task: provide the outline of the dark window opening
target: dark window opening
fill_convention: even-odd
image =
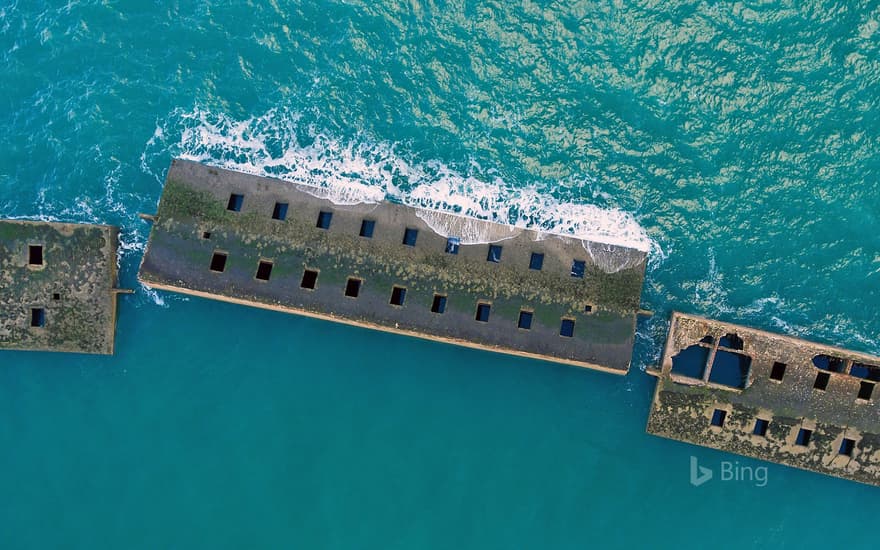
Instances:
[[[560,330],[560,336],[567,337],[573,337],[575,324],[575,321],[571,319],[563,319],[561,323]]]
[[[855,442],[854,440],[848,438],[844,438],[841,443],[839,450],[839,454],[846,456],[852,456],[854,450]]]
[[[758,436],[765,437],[768,430],[769,422],[768,420],[762,419],[758,418],[760,419],[756,419],[755,428],[754,426],[753,434]]]
[[[841,373],[845,371],[845,361],[841,358],[833,357],[823,354],[814,356],[812,361],[815,366],[820,369],[832,372]]]
[[[243,205],[243,195],[239,194],[231,194],[227,206],[227,210],[232,211],[239,212]]]
[[[574,260],[571,267],[571,276],[578,278],[583,278],[585,273],[585,261],[578,260]]]
[[[447,297],[443,295],[435,294],[433,300],[431,308],[431,312],[441,314],[445,312],[447,300]]]
[[[532,253],[530,259],[529,268],[533,270],[541,270],[543,266],[544,257],[544,253]]]
[[[43,265],[43,249],[42,245],[30,245],[29,248],[28,263],[31,265]]]
[[[706,335],[699,341],[702,343],[711,345],[714,344],[714,339],[712,335]]]
[[[31,308],[31,321],[30,323],[31,327],[45,327],[45,309],[41,308]]]
[[[304,273],[300,284],[301,288],[315,290],[318,277],[318,271],[306,269]]]
[[[206,240],[210,239],[211,237],[211,232],[206,231],[202,233],[202,238]]]
[[[345,289],[345,296],[354,298],[358,298],[361,287],[362,280],[357,278],[348,278]]]
[[[874,381],[880,381],[880,367],[868,365],[860,363],[854,363],[852,366],[850,371],[851,375],[856,377]]]
[[[406,228],[405,231],[402,243],[407,246],[414,247],[416,243],[418,235],[418,230],[411,228]]]
[[[445,248],[445,252],[449,254],[458,254],[460,245],[460,239],[455,237],[448,237]]]
[[[712,426],[723,427],[727,416],[727,411],[719,409],[715,409],[712,417],[711,424]]]
[[[487,261],[494,263],[499,263],[501,259],[502,251],[502,246],[498,245],[490,245],[487,257]]]
[[[52,294],[52,299],[57,301],[61,299],[61,297],[60,293],[56,293],[58,292]]]
[[[584,308],[584,312],[587,313],[591,313],[593,309],[593,306],[591,305],[585,305]]]
[[[528,330],[531,328],[533,313],[529,311],[521,310],[519,314],[518,324],[518,328]]]
[[[282,221],[286,220],[289,204],[285,203],[276,202],[273,210],[272,219]]]
[[[818,373],[814,383],[814,388],[823,391],[827,389],[828,384],[830,380],[830,374],[823,372]]]
[[[394,286],[392,290],[392,296],[391,294],[390,304],[399,306],[403,306],[405,301],[406,293],[406,289],[402,287]]]
[[[722,337],[719,341],[719,346],[724,347],[731,349],[738,350],[742,350],[744,342],[737,334],[733,333],[728,333]]]
[[[772,380],[778,381],[782,381],[785,374],[787,364],[779,362],[774,362],[774,363],[771,369],[770,378]]]
[[[258,268],[255,277],[259,280],[268,281],[270,278],[273,266],[273,264],[271,261],[261,260],[258,265]]]
[[[225,271],[226,264],[227,260],[227,254],[219,252],[214,252],[212,258],[210,266],[210,270],[212,271],[221,273]]]
[[[317,219],[316,226],[321,229],[328,230],[331,224],[332,218],[332,212],[324,211],[320,211]]]
[[[484,303],[478,303],[476,313],[475,320],[481,322],[488,322],[489,320],[491,308],[490,304]]]
[[[805,447],[809,444],[813,431],[805,428],[801,428],[797,436],[796,441],[796,445]]]
[[[874,383],[862,381],[860,383],[860,387],[858,395],[858,398],[864,400],[870,400],[874,389]]]
[[[723,385],[742,389],[746,387],[751,365],[751,357],[720,349],[718,349],[715,356],[709,377],[709,381],[715,383]]]
[[[359,236],[366,238],[372,238],[374,233],[375,225],[375,221],[371,220],[363,219],[360,229]]]
[[[710,350],[697,344],[693,344],[672,357],[672,373],[683,376],[696,379],[702,379],[705,372],[707,362]]]

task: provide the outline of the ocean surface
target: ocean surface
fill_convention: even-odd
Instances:
[[[594,547],[875,547],[878,489],[648,436],[644,431],[654,383],[643,369],[658,359],[671,310],[681,310],[880,354],[880,6],[877,1],[700,2],[671,0],[543,1],[75,1],[6,0],[0,7],[0,216],[121,225],[121,284],[138,292],[121,298],[115,358],[0,351],[0,548],[576,549]],[[340,201],[389,199],[641,247],[651,252],[642,305],[656,314],[640,322],[632,370],[625,378],[147,290],[135,278],[150,227],[136,215],[155,212],[167,167],[174,156],[331,187]],[[767,465],[767,481],[721,478],[724,460],[742,471]],[[688,482],[691,456],[716,471],[716,479],[698,488]]]

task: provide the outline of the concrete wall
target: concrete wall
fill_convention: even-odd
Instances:
[[[145,284],[171,290],[342,321],[409,334],[625,373],[629,365],[645,264],[645,252],[519,229],[504,225],[388,203],[341,206],[315,196],[319,189],[218,169],[178,159],[171,166],[139,276]],[[462,244],[457,255],[445,253],[448,231],[466,238],[490,240],[502,246],[500,263],[487,262],[489,243]],[[208,268],[215,250],[228,254],[224,273],[214,273]],[[300,287],[304,269],[314,269],[320,272],[315,290]],[[363,280],[358,298],[345,297],[344,290],[349,276]],[[531,330],[516,328],[521,308],[534,311]],[[393,285],[407,288],[403,307],[389,304]],[[430,311],[435,293],[447,296],[447,310],[442,315]],[[260,260],[273,263],[269,282],[254,277]],[[492,305],[488,323],[474,320],[478,302]],[[271,218],[276,201],[290,205],[284,222]],[[376,222],[372,239],[358,236],[364,218]],[[575,321],[573,338],[559,335],[563,317]],[[228,211],[227,206],[232,193],[244,195],[241,211]],[[541,271],[528,269],[532,252],[545,254]],[[328,230],[315,227],[320,211],[333,213]],[[571,277],[572,261],[585,261],[584,278]],[[415,247],[402,243],[407,227],[418,231]],[[626,268],[607,274],[609,258]],[[590,251],[602,251],[602,262],[596,261]]]

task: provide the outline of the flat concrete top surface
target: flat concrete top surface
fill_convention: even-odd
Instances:
[[[620,372],[628,370],[645,266],[645,251],[534,231],[391,203],[338,205],[325,198],[323,189],[210,167],[195,162],[175,160],[170,168],[139,276],[145,284],[160,288],[346,322],[440,340]],[[307,272],[313,272],[315,280],[309,284]]]
[[[873,484],[880,484],[880,391],[873,388],[880,380],[880,358],[874,356],[742,326],[675,312],[658,375],[658,381],[647,429],[655,434]]]
[[[113,226],[12,220],[0,222],[0,307],[3,313],[0,317],[0,349],[34,350],[113,354],[116,317],[117,245],[118,229]]]

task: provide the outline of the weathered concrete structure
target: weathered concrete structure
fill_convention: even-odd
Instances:
[[[674,312],[660,369],[649,373],[659,377],[647,427],[649,433],[870,484],[880,485],[880,392],[874,387],[880,380],[880,358],[735,325]]]
[[[113,354],[116,318],[117,248],[118,229],[112,226],[22,221],[0,221],[0,349],[36,350]]]
[[[175,160],[169,171],[157,215],[148,217],[155,221],[138,277],[150,287],[310,316],[453,343],[599,369],[622,374],[629,368],[646,258],[644,251],[534,231],[391,203],[339,205],[321,197],[322,189],[209,167],[189,161]]]

